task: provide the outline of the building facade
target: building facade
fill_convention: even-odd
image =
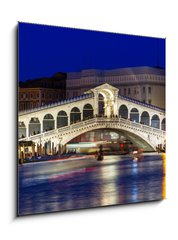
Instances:
[[[18,97],[19,111],[23,111],[36,108],[62,100],[66,98],[66,74],[64,73],[57,73],[50,78],[42,78],[31,80],[29,80],[25,82],[19,82],[19,95]]]
[[[119,94],[144,102],[148,104],[156,106],[161,108],[165,108],[165,71],[164,69],[148,67],[135,67],[131,68],[125,68],[110,70],[99,70],[93,69],[87,70],[83,70],[79,72],[75,72],[67,73],[66,88],[66,97],[68,98],[75,97],[81,95],[86,91],[90,89],[105,83],[108,83],[118,88],[119,88]]]
[[[40,88],[19,88],[19,111],[23,111],[36,108],[39,107],[59,101],[65,98],[65,92],[61,89]]]

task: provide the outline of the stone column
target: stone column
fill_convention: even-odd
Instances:
[[[37,148],[37,149],[34,148],[36,148],[36,144],[35,146],[32,142],[32,157],[36,156],[35,155],[36,150],[37,150],[38,149],[38,145]],[[37,152],[38,152],[39,151],[37,151]]]
[[[46,155],[45,154],[45,146],[42,146],[42,156]]]
[[[138,120],[139,124],[141,120],[141,115],[139,110],[139,115]]]
[[[52,144],[51,149],[51,154],[54,155],[54,142],[50,143]]]
[[[151,128],[151,120],[154,114],[149,114],[150,118],[149,119],[149,125]]]
[[[111,108],[109,100],[108,99],[105,103],[105,111],[104,115],[105,115],[109,118],[111,115]]]
[[[66,153],[66,144],[64,145],[62,145],[62,153]]]
[[[113,109],[113,113],[115,117],[117,114],[117,117],[119,113],[118,112],[118,94],[119,90],[116,90],[114,93],[114,99],[113,106],[114,104]]]
[[[29,137],[29,120],[25,120],[24,122],[26,129],[26,137]]]
[[[94,90],[94,116],[97,115],[98,115],[98,95],[99,95],[97,90]]]
[[[43,133],[43,119],[40,119],[40,133]]]
[[[60,143],[58,145],[58,155],[61,155],[62,151]]]
[[[39,148],[39,154],[41,157],[42,153],[42,145],[40,141]]]

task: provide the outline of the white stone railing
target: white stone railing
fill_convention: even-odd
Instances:
[[[66,126],[46,132],[32,136],[26,138],[20,139],[18,140],[23,141],[30,140],[34,140],[57,134],[62,134],[66,132],[69,132],[73,130],[79,129],[85,126],[89,126],[92,124],[98,124],[96,123],[103,124],[107,124],[105,125],[111,124],[109,125],[120,123],[121,126],[128,126],[143,130],[143,131],[151,133],[153,133],[161,135],[165,135],[165,131],[158,129],[145,125],[122,118],[114,118],[100,117],[96,117],[87,120],[75,123],[68,126]]]

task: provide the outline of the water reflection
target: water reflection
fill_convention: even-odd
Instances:
[[[116,181],[119,174],[119,170],[116,164],[114,164],[112,165],[106,166],[101,168],[100,170],[100,174],[102,181],[100,192],[101,206],[117,204],[119,201],[119,188],[117,185],[117,181]]]
[[[104,161],[98,162],[94,159],[77,160],[65,162],[47,162],[24,164],[23,167],[19,167],[19,215],[36,213],[49,212],[92,207],[121,204],[154,200],[159,200],[165,197],[165,177],[163,177],[163,164],[161,156],[157,155],[143,157],[145,158],[140,162],[134,162],[131,158],[125,157],[121,158],[116,156],[105,157]]]

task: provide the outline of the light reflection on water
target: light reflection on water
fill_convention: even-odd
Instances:
[[[134,162],[129,158],[122,158],[115,156],[105,157],[104,161],[98,162],[94,159],[90,159],[65,162],[66,163],[56,162],[47,162],[24,164],[22,168],[19,165],[19,215],[67,210],[119,204],[155,200],[159,200],[163,198],[163,194],[165,178],[163,175],[163,170],[161,157],[158,155],[153,156],[145,156],[142,162]]]

